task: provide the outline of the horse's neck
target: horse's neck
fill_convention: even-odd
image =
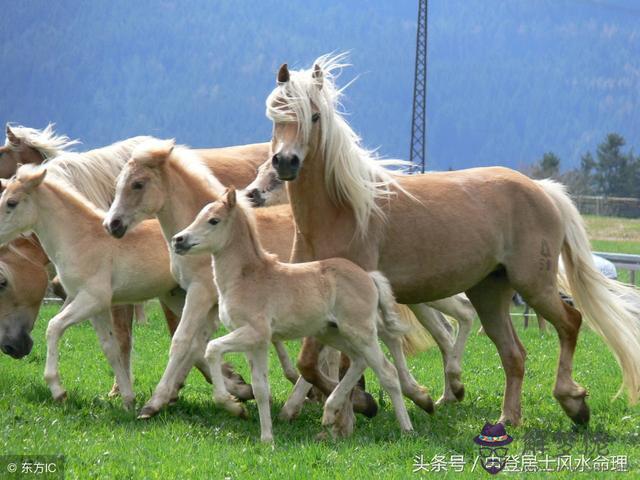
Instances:
[[[214,275],[219,289],[223,292],[231,285],[237,284],[236,279],[241,278],[245,279],[249,272],[254,272],[265,268],[272,260],[267,256],[257,240],[257,233],[250,224],[245,212],[235,212],[236,216],[225,245],[214,253]]]
[[[59,262],[68,248],[73,248],[79,239],[85,239],[95,235],[95,231],[102,228],[99,216],[73,199],[67,199],[62,191],[45,184],[41,185],[33,196],[38,210],[37,220],[33,229],[48,257],[55,263]]]
[[[296,249],[303,248],[309,251],[303,257],[311,256],[315,259],[317,255],[324,256],[317,250],[317,243],[327,238],[327,231],[330,230],[335,237],[348,243],[355,237],[356,229],[355,218],[349,207],[336,205],[329,195],[325,181],[325,163],[324,154],[319,148],[309,159],[305,160],[304,165],[295,181],[286,183],[295,223],[295,239]],[[298,256],[294,251],[294,257]]]
[[[185,173],[181,171],[167,171],[164,176],[165,189],[166,195],[164,204],[157,216],[165,237],[169,241],[174,235],[188,226],[204,206],[218,199],[217,193],[207,187],[201,182],[189,177],[190,173]]]

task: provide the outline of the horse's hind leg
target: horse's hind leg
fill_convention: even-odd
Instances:
[[[111,308],[111,312],[112,316],[114,333],[119,346],[121,361],[126,367],[129,373],[129,377],[133,378],[131,371],[132,330],[133,314],[133,309],[131,305],[118,305]],[[113,398],[119,395],[119,387],[116,379],[107,397]]]
[[[524,373],[526,353],[513,328],[510,316],[510,304],[513,290],[503,270],[490,275],[477,285],[468,291],[467,294],[479,316],[486,333],[496,346],[498,350],[506,377],[506,381],[500,422],[518,425],[521,420],[521,395]]]
[[[582,320],[581,314],[574,308],[562,301],[558,293],[555,282],[551,281],[544,285],[539,284],[541,289],[535,293],[524,289],[521,293],[528,303],[544,318],[553,324],[558,334],[560,342],[560,353],[555,387],[553,393],[567,415],[577,424],[584,424],[588,422],[590,417],[590,412],[585,400],[587,393],[585,389],[573,380],[572,375],[574,353]]]
[[[470,301],[463,294],[459,294],[448,298],[427,303],[432,307],[456,319],[458,323],[458,332],[448,359],[448,363],[445,366],[445,390],[442,396],[435,404],[440,405],[446,402],[462,401],[465,393],[465,389],[461,379],[462,371],[462,361],[467,340],[471,332],[476,314]]]
[[[125,408],[129,410],[134,407],[135,399],[132,386],[132,379],[129,364],[125,362],[112,330],[113,324],[110,311],[94,316],[92,323],[99,339],[101,347],[111,366],[114,372]]]
[[[411,400],[422,409],[429,413],[434,413],[434,404],[426,388],[419,385],[412,375],[407,365],[406,360],[402,346],[402,341],[400,337],[389,335],[380,328],[378,334],[388,348],[393,358],[401,388],[404,395]]]
[[[317,339],[310,337],[306,337],[303,341],[301,350],[298,359],[298,368],[302,376],[310,383],[316,386],[327,396],[329,396],[337,384],[322,373],[319,367],[319,356],[324,346]],[[356,389],[352,398],[354,410],[370,418],[374,416],[377,412],[377,404],[371,395],[359,389]]]
[[[408,305],[421,324],[427,329],[437,344],[442,356],[444,369],[444,392],[442,398],[437,402],[453,402],[463,398],[464,394],[464,387],[460,379],[460,365],[455,363],[453,356],[454,349],[451,335],[443,324],[444,318],[440,313],[429,307],[423,304]]]

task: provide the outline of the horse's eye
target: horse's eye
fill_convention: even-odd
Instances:
[[[1,280],[0,278],[0,291],[6,289],[8,285],[8,281],[6,278],[2,278]]]
[[[215,225],[219,223],[219,219],[215,218],[210,218],[212,219],[209,219],[208,223],[212,225]]]
[[[134,190],[140,190],[144,187],[144,183],[141,181],[135,181],[134,183],[133,181],[132,188]]]
[[[8,199],[7,202],[7,206],[10,208],[14,208],[18,205],[18,201],[14,199]]]
[[[320,114],[318,113],[314,113],[312,116],[312,122],[315,123],[320,119]]]

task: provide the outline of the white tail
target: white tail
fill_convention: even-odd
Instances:
[[[565,237],[562,253],[566,278],[576,305],[588,325],[606,342],[622,369],[623,385],[627,390],[630,404],[635,404],[638,399],[640,387],[640,296],[635,288],[607,278],[597,270],[594,263],[589,242],[581,215],[567,194],[564,186],[550,180],[536,181],[552,199],[561,213],[565,228]]]
[[[391,335],[400,336],[408,332],[408,327],[401,322],[396,309],[396,304],[392,289],[388,280],[380,271],[369,272],[369,275],[373,281],[378,291],[379,299],[379,307],[382,313],[382,319],[385,330]]]

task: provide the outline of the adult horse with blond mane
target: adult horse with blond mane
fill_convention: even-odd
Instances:
[[[507,379],[500,421],[518,424],[521,420],[521,391],[524,373],[525,350],[515,333],[509,317],[509,305],[514,289],[556,328],[560,343],[560,359],[553,393],[567,415],[577,424],[587,423],[591,414],[585,400],[586,390],[572,379],[573,356],[583,315],[560,299],[557,288],[558,258],[562,254],[575,301],[590,326],[603,338],[620,364],[629,401],[636,403],[640,389],[640,310],[627,298],[639,298],[634,290],[604,278],[593,265],[588,239],[578,212],[561,185],[550,181],[533,181],[517,172],[499,167],[396,177],[380,166],[372,153],[361,146],[360,139],[338,110],[342,93],[335,83],[335,73],[343,67],[344,55],[319,57],[311,69],[290,72],[285,63],[277,73],[277,86],[266,99],[267,115],[273,121],[272,162],[282,180],[287,181],[287,191],[297,226],[292,261],[301,262],[332,257],[346,257],[367,270],[381,270],[389,279],[399,302],[411,304],[466,292],[477,311],[488,335],[497,346]],[[325,381],[316,366],[320,343],[312,338],[306,338],[298,363],[304,377],[320,387]]]

